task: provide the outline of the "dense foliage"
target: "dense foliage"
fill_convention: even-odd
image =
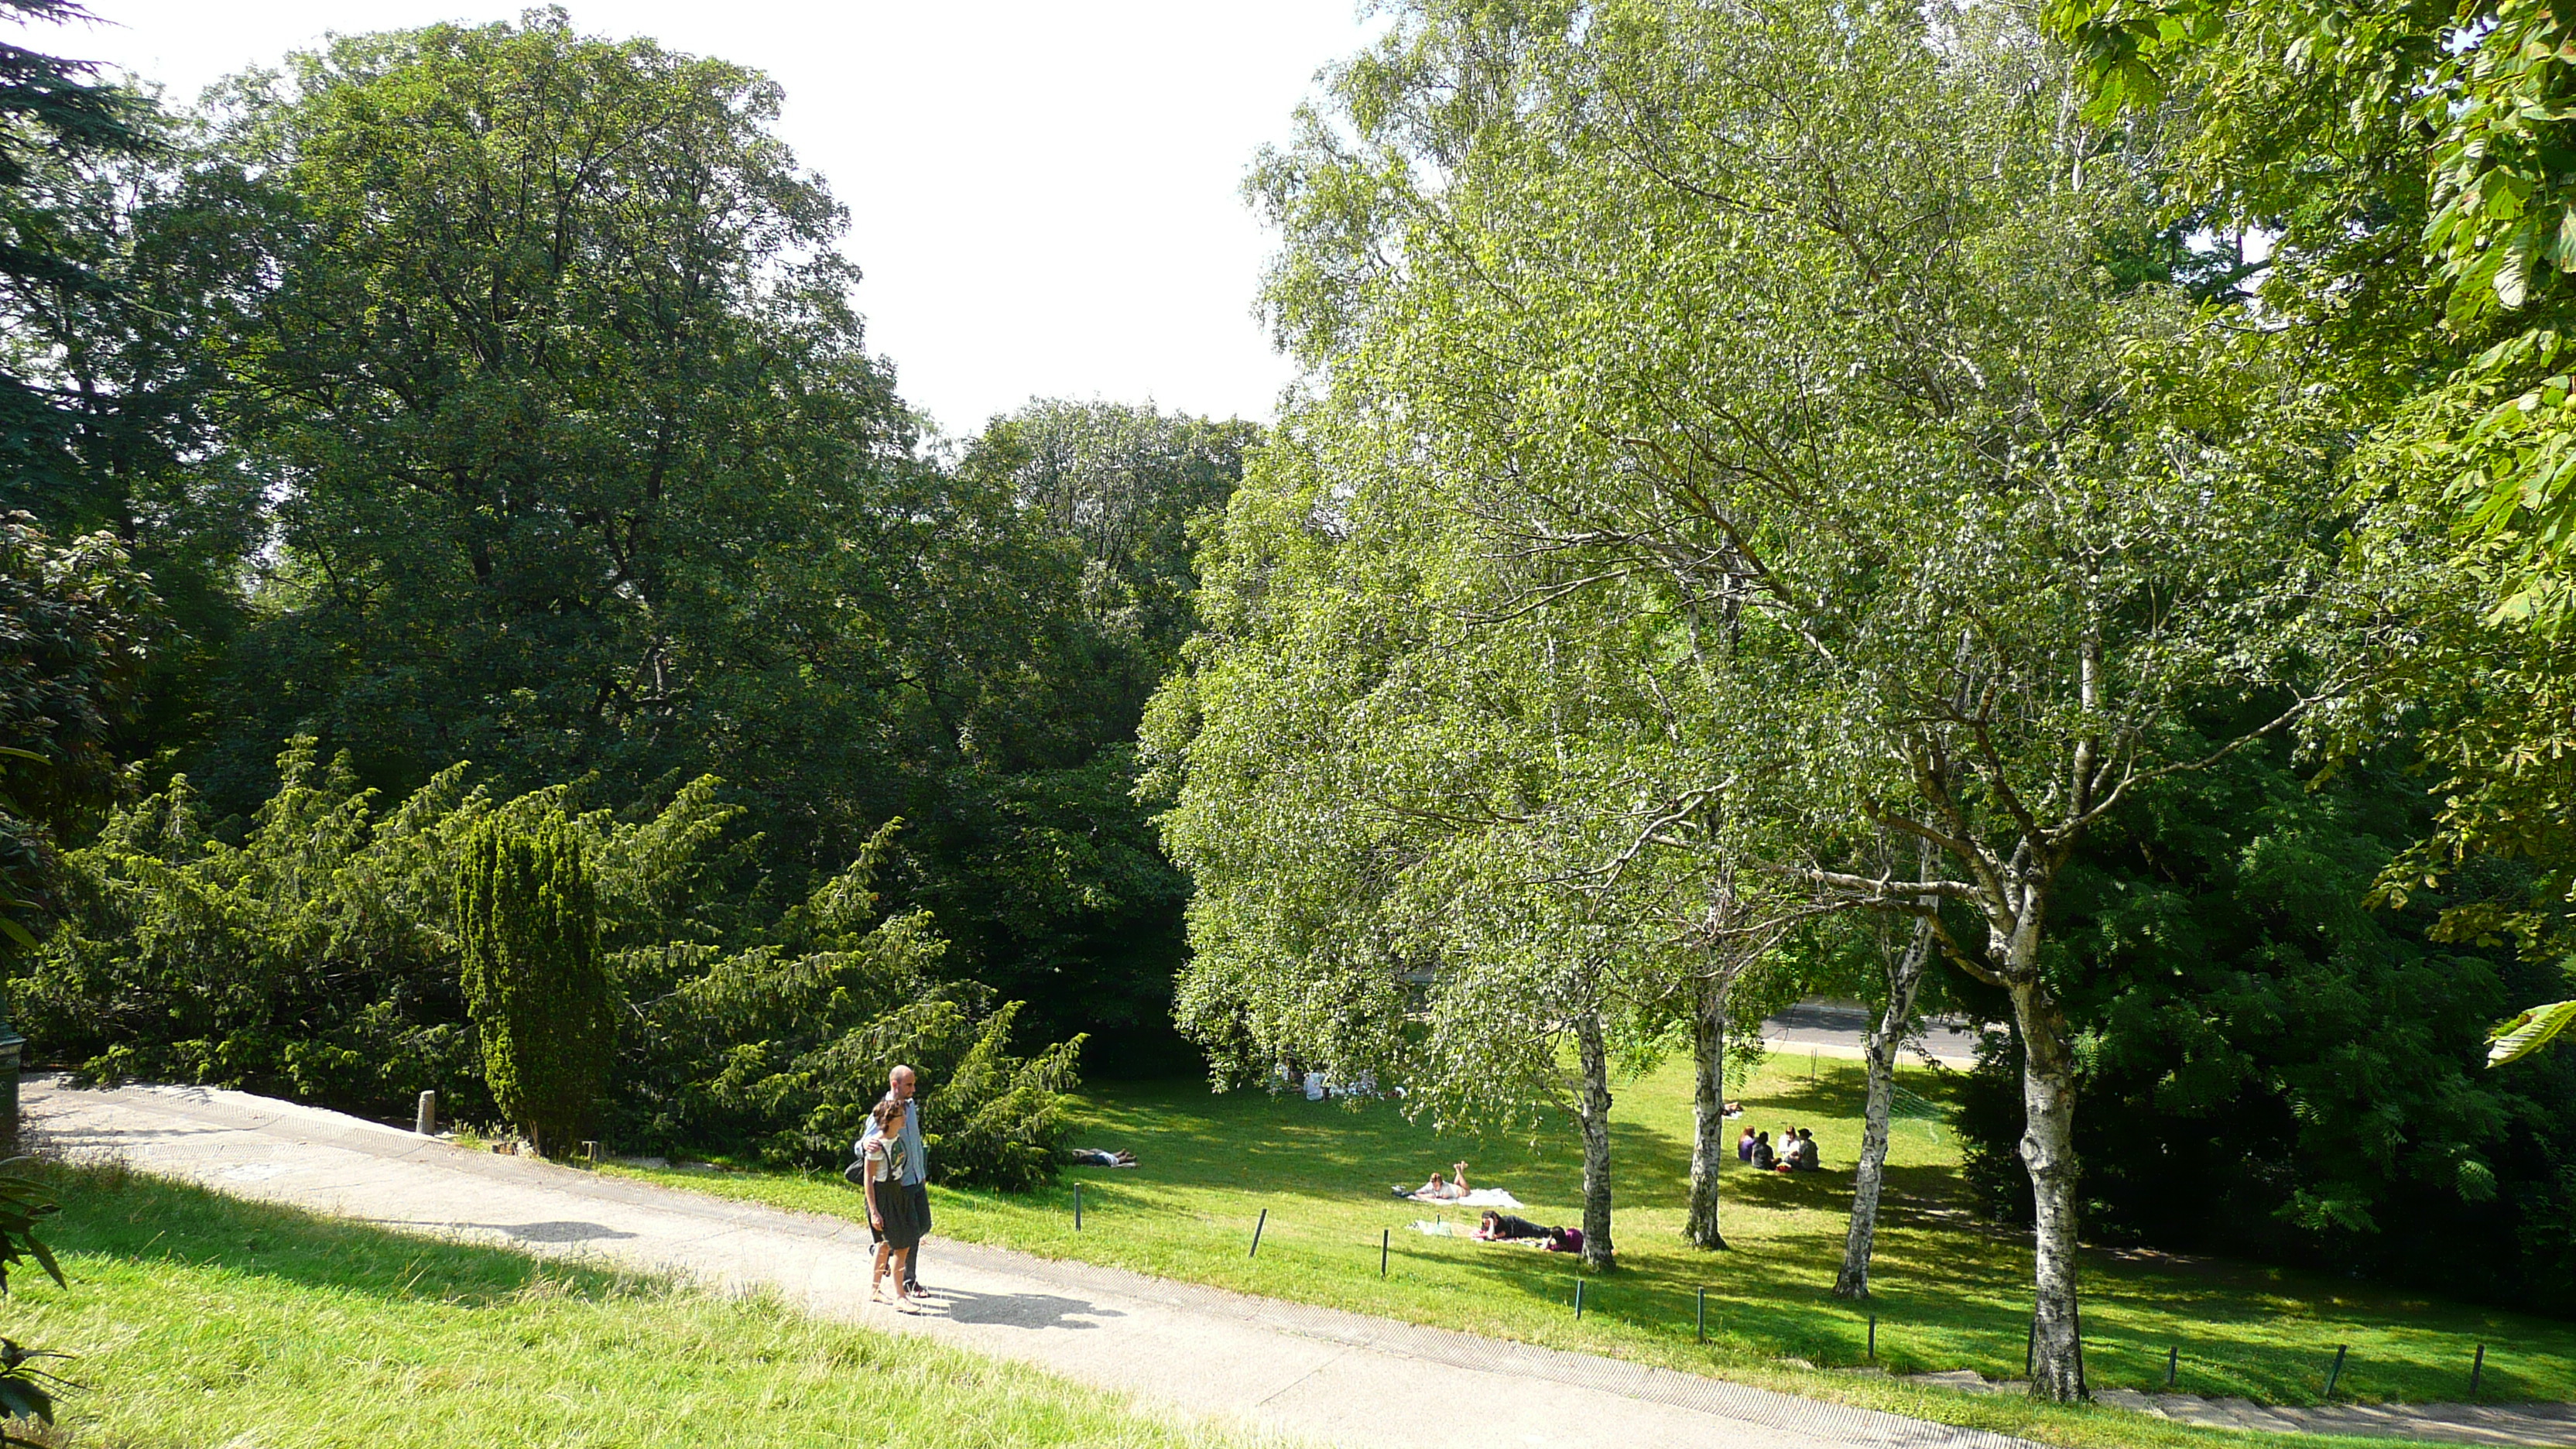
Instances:
[[[186,781],[115,815],[94,843],[65,855],[69,910],[15,991],[24,1030],[91,1076],[206,1082],[295,1097],[378,1117],[398,1117],[417,1090],[437,1089],[452,1118],[530,1120],[507,1093],[566,1091],[491,1073],[492,1012],[468,1000],[495,892],[459,886],[517,857],[522,900],[504,912],[505,958],[580,928],[507,919],[539,910],[540,878],[590,880],[601,982],[557,981],[507,1004],[592,1010],[604,985],[615,1049],[595,1117],[604,1138],[627,1148],[723,1150],[806,1167],[844,1159],[897,1061],[922,1073],[935,1170],[946,1179],[1020,1186],[1051,1171],[1081,1042],[1077,1037],[1022,1059],[1011,1048],[1014,1005],[992,1010],[987,990],[939,974],[943,945],[926,913],[886,913],[872,886],[891,831],[774,924],[743,927],[726,868],[747,846],[713,778],[695,780],[653,811],[571,810],[562,787],[502,800],[454,767],[387,810],[341,757],[324,765],[307,738],[283,757],[284,784],[237,847],[212,837],[203,801]],[[507,1021],[500,1037],[517,1051],[573,1025],[543,1014]],[[598,1071],[583,1046],[531,1059],[546,1074]]]
[[[122,767],[115,750],[117,729],[134,707],[158,610],[149,583],[110,536],[96,533],[59,545],[22,513],[0,518],[0,925],[19,946],[34,944],[27,925],[51,901],[53,857],[60,839],[93,830],[122,785]]]
[[[1189,526],[1228,494],[1256,430],[1112,405],[1034,404],[955,448],[934,448],[864,341],[838,203],[773,135],[778,88],[740,66],[582,34],[556,10],[513,24],[351,36],[217,88],[202,114],[167,114],[69,62],[12,47],[9,309],[13,398],[43,412],[5,498],[37,518],[10,534],[16,718],[7,768],[29,826],[11,831],[12,899],[62,903],[66,925],[19,990],[39,1056],[116,1072],[251,1084],[387,1115],[424,1087],[476,1121],[497,1111],[469,1020],[449,886],[472,821],[578,791],[603,876],[603,969],[622,996],[619,1081],[597,1130],[820,1160],[870,1099],[854,1035],[919,1051],[977,1173],[1038,1174],[1079,1033],[1107,1028],[1113,1068],[1170,1061],[1169,992],[1185,892],[1133,800],[1135,716],[1192,625]],[[733,823],[693,874],[684,919],[622,895],[619,821],[648,823],[679,803]],[[865,853],[919,947],[818,941],[800,913]],[[52,879],[48,831],[97,838]],[[188,894],[202,941],[178,940],[167,892]],[[107,821],[135,784],[161,793]]]
[[[2576,1069],[2544,1057],[2510,1073],[2482,1069],[2489,1023],[2542,989],[2553,973],[2510,950],[2433,940],[2437,901],[2396,912],[2363,904],[2373,878],[2421,829],[2427,807],[2413,778],[2378,765],[2307,780],[2273,749],[2208,774],[2164,783],[2088,848],[2070,882],[2063,939],[2088,964],[2069,1008],[2085,1031],[2085,1114],[2078,1133],[2087,1229],[2110,1240],[2356,1269],[2443,1291],[2549,1310],[2576,1292],[2576,1124],[2563,1109],[2576,1091]],[[1962,1119],[1972,1185],[1999,1217],[2027,1221],[2030,1191],[2013,1153],[2023,1127],[2016,1043],[1991,1052],[1970,1080]],[[2486,1245],[2473,1263],[2422,1251],[2428,1237]]]

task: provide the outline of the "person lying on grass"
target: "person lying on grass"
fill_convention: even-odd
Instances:
[[[1481,1241],[1535,1241],[1542,1250],[1553,1252],[1580,1252],[1582,1243],[1581,1230],[1562,1227],[1544,1227],[1514,1215],[1488,1209],[1473,1237]]]
[[[1470,1190],[1467,1178],[1467,1164],[1462,1161],[1453,1164],[1454,1180],[1445,1178],[1436,1170],[1423,1186],[1413,1190],[1407,1195],[1420,1200],[1433,1201],[1454,1201],[1465,1198]]]
[[[894,1269],[897,1307],[902,1312],[915,1312],[916,1293],[906,1284],[909,1261],[923,1234],[910,1196],[900,1185],[899,1136],[905,1120],[906,1104],[890,1097],[876,1105],[872,1117],[878,1129],[863,1139],[860,1165],[869,1221],[877,1242],[871,1284],[871,1301],[882,1301],[882,1284],[890,1265]]]

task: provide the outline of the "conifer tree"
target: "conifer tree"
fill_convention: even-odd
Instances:
[[[542,1154],[562,1155],[588,1126],[615,1048],[612,990],[601,955],[596,876],[572,823],[557,810],[530,821],[498,815],[479,823],[466,838],[457,888],[456,918],[461,948],[463,990],[483,1048],[485,1079],[500,1110]]]

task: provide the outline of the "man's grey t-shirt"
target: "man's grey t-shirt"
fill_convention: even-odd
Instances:
[[[916,1186],[926,1181],[926,1151],[920,1131],[918,1099],[907,1099],[904,1123],[897,1136],[897,1146],[900,1152],[901,1164],[898,1182],[904,1186]],[[864,1157],[866,1142],[883,1136],[879,1127],[872,1121],[859,1143],[859,1155]]]

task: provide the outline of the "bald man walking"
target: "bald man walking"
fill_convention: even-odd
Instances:
[[[921,1135],[919,1103],[915,1100],[917,1077],[911,1066],[898,1064],[889,1073],[889,1088],[882,1102],[900,1103],[904,1108],[902,1124],[895,1142],[899,1170],[895,1189],[909,1196],[916,1226],[926,1234],[932,1222],[926,1187],[926,1149]],[[916,1293],[921,1291],[918,1274],[921,1249],[916,1245],[907,1262],[907,1288]],[[867,1143],[882,1136],[882,1130],[873,1119],[858,1145],[858,1155],[865,1160]]]

